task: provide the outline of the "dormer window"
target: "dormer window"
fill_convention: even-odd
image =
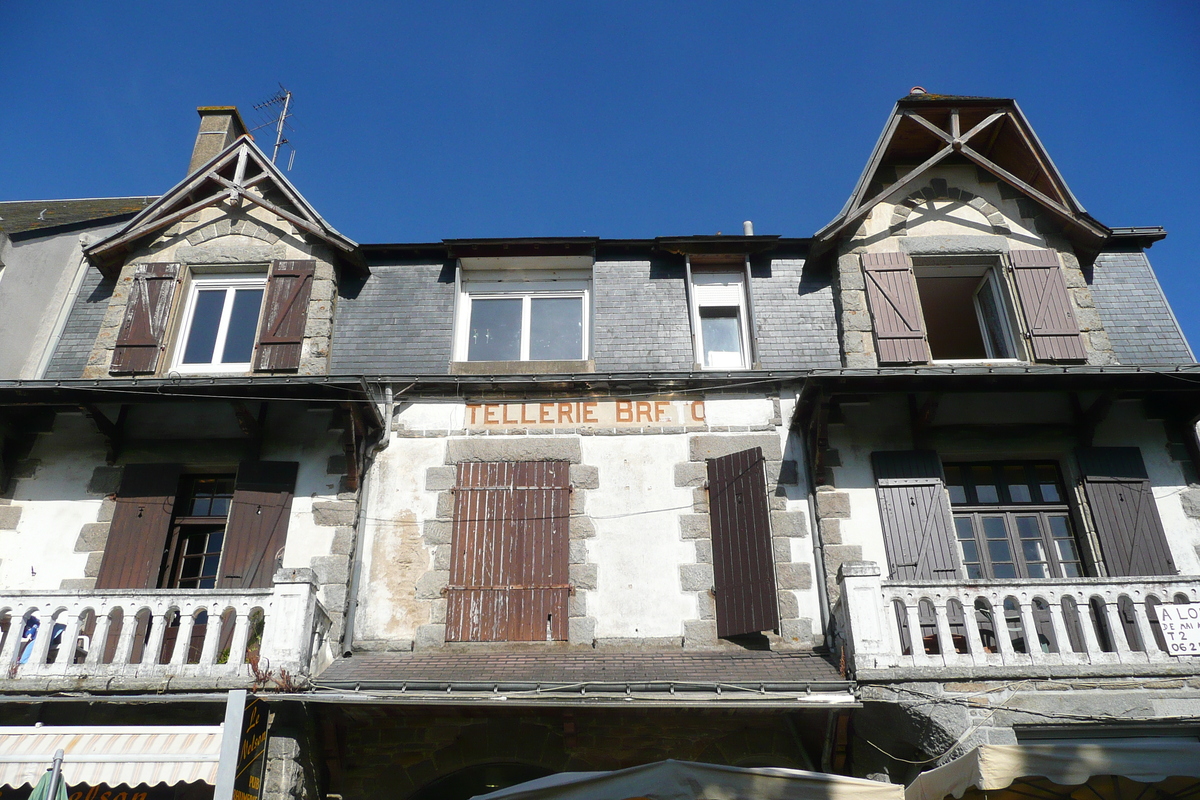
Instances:
[[[502,283],[464,283],[458,361],[566,361],[581,360],[587,358],[587,283],[578,281],[524,283],[516,286]]]
[[[262,308],[266,277],[265,273],[261,275],[200,275],[192,278],[183,314],[173,370],[180,372],[245,372],[250,370]]]
[[[1021,358],[1013,332],[1018,329],[1009,298],[1010,293],[994,259],[975,262],[960,260],[951,262],[914,260],[914,274],[927,334],[930,353],[934,361],[952,361],[1009,360]]]
[[[696,361],[700,368],[714,370],[733,370],[748,369],[753,360],[751,349],[752,337],[746,291],[745,270],[725,267],[705,267],[689,264],[692,324]]]

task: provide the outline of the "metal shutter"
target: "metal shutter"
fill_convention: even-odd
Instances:
[[[258,337],[258,348],[254,369],[258,371],[295,370],[299,367],[308,308],[315,268],[315,261],[278,261],[273,264],[266,290],[266,301]]]
[[[448,595],[446,641],[528,641],[567,640],[568,562],[569,464],[562,462],[481,462],[458,464]]]
[[[97,589],[141,589],[156,588],[179,486],[181,466],[176,464],[128,464],[124,469],[102,561],[96,581]]]
[[[779,625],[763,452],[758,447],[707,461],[708,484],[713,556],[717,628],[717,636],[724,637],[778,629]]]
[[[867,294],[874,327],[880,364],[926,363],[930,360],[925,328],[918,297],[915,279],[910,260],[906,254],[895,252],[891,253],[867,253],[862,255]]]
[[[1077,456],[1084,479],[1084,487],[1109,575],[1113,577],[1129,576],[1174,575],[1179,573],[1172,558],[1139,447],[1094,447],[1078,449]]]
[[[1070,299],[1055,251],[1042,249],[1038,250],[1015,250],[1010,253],[1017,293],[1020,300],[1035,359],[1041,361],[1081,361],[1087,359]]]
[[[124,317],[118,336],[110,369],[111,374],[130,374],[151,373],[155,371],[163,347],[179,273],[180,265],[176,263],[150,263],[137,265],[133,276]]]
[[[276,556],[285,544],[291,506],[299,463],[292,462],[246,461],[239,465],[225,536],[218,586],[222,588],[267,588],[272,586]]]

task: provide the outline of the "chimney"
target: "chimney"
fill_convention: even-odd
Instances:
[[[231,106],[203,107],[196,108],[201,120],[188,171],[189,175],[223,150],[238,138],[248,133],[245,125],[236,107]]]

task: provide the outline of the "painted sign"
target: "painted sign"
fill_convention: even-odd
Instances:
[[[466,408],[466,428],[471,429],[518,428],[588,428],[705,427],[704,400],[575,400],[571,401],[515,403],[467,403]]]
[[[1170,603],[1157,606],[1157,613],[1169,654],[1175,656],[1200,656],[1200,603],[1175,605]]]
[[[237,765],[233,786],[233,800],[258,800],[262,795],[262,779],[267,747],[268,710],[266,704],[257,698],[249,697],[246,702],[238,747]]]

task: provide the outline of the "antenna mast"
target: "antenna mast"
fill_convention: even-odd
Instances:
[[[292,99],[292,93],[280,84],[280,91],[266,101],[253,106],[254,109],[268,115],[276,108],[280,109],[277,116],[267,116],[266,121],[254,128],[255,131],[268,126],[274,126],[276,135],[271,159],[272,163],[276,163],[281,146],[286,144],[291,145],[290,141],[284,137],[285,127],[290,128],[287,122],[290,112],[290,106]],[[292,155],[289,161],[288,170],[291,170],[291,163],[294,159],[295,151],[294,145]]]

